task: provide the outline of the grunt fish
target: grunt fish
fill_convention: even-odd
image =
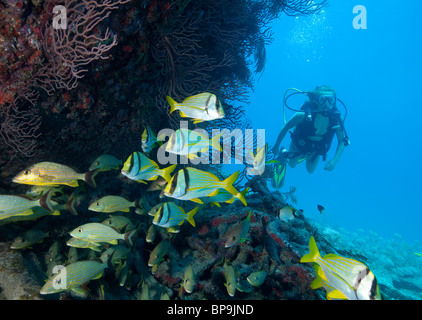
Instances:
[[[119,239],[127,241],[132,246],[132,238],[136,230],[129,231],[123,234],[119,233],[113,228],[103,224],[99,223],[88,223],[76,228],[69,233],[72,237],[91,242],[94,244],[104,242],[112,244],[117,244]]]
[[[147,183],[142,180],[156,180],[158,176],[163,177],[166,181],[170,181],[171,177],[170,175],[175,168],[176,168],[176,164],[175,164],[161,170],[158,165],[154,161],[150,159],[140,152],[133,152],[128,158],[124,164],[121,173],[130,179],[133,180],[144,183]]]
[[[109,218],[105,219],[102,223],[102,224],[115,228],[121,232],[125,231],[126,232],[136,229],[134,228],[136,227],[128,217],[121,215],[110,215]]]
[[[170,153],[187,156],[190,159],[194,159],[198,157],[197,152],[208,152],[210,145],[215,149],[219,151],[223,151],[220,145],[220,139],[223,133],[223,132],[209,139],[209,137],[203,133],[195,130],[190,130],[186,128],[182,128],[175,131],[170,137],[166,145],[166,151]]]
[[[27,231],[15,238],[10,247],[12,249],[21,249],[30,248],[35,244],[42,242],[48,235],[49,234],[39,229],[34,228]]]
[[[91,203],[88,208],[89,210],[97,212],[104,212],[108,213],[119,212],[119,211],[124,212],[130,212],[130,207],[136,207],[138,201],[130,201],[124,198],[124,197],[112,195],[108,195],[101,198]]]
[[[171,179],[164,190],[164,195],[181,200],[190,200],[202,204],[203,202],[198,198],[208,196],[213,196],[218,194],[220,188],[223,188],[233,195],[237,195],[238,191],[232,186],[238,177],[239,171],[235,172],[225,180],[221,181],[214,174],[191,167],[187,167],[179,170]]]
[[[166,202],[161,205],[155,215],[153,220],[153,224],[157,225],[164,228],[174,227],[174,226],[183,224],[184,220],[187,220],[191,225],[195,227],[195,222],[193,217],[197,212],[199,207],[194,208],[194,209],[187,213],[184,212],[184,209],[178,206],[172,202]]]
[[[224,117],[224,110],[222,105],[218,98],[212,93],[205,92],[184,99],[182,103],[178,103],[173,99],[167,95],[167,100],[171,108],[170,110],[170,114],[176,110],[180,110],[180,116],[194,119],[193,123],[198,123],[211,120],[220,119]]]
[[[40,294],[51,294],[59,292],[67,291],[71,290],[80,293],[84,294],[85,290],[81,286],[94,279],[97,279],[101,277],[104,269],[107,267],[107,263],[101,263],[97,261],[93,260],[87,260],[85,261],[79,261],[68,265],[62,268],[59,273],[55,275],[52,279],[48,279],[44,286],[40,289]]]
[[[96,186],[94,179],[95,175],[99,172],[96,170],[92,170],[85,173],[78,173],[73,169],[65,165],[52,162],[40,162],[29,167],[21,172],[12,179],[13,182],[23,184],[46,186],[51,186],[66,185],[72,187],[78,187],[78,180],[83,180],[91,186],[94,187]]]
[[[100,244],[72,237],[72,238],[67,241],[66,244],[69,246],[77,248],[87,248],[97,252],[101,252],[102,250],[102,246],[101,248]]]
[[[42,207],[50,212],[54,212],[53,204],[51,201],[52,192],[50,191],[41,197],[34,200],[30,197],[25,195],[0,195],[0,220],[16,216],[26,216],[34,214],[34,208],[38,207]]]
[[[122,165],[122,160],[119,159],[112,155],[107,154],[103,154],[95,159],[92,163],[89,168],[90,172],[92,170],[104,171],[115,170],[119,170]]]
[[[364,264],[356,260],[344,257],[334,254],[328,254],[323,257],[320,254],[316,244],[315,239],[311,236],[309,244],[310,252],[302,257],[300,262],[305,263],[316,263],[320,266],[318,276],[329,283],[334,289],[327,294],[327,298],[332,299],[367,300],[378,300],[382,299],[375,276],[369,268]]]
[[[141,143],[142,151],[147,154],[157,145],[160,144],[158,140],[157,141],[157,137],[149,126],[148,127],[147,125],[142,134]]]

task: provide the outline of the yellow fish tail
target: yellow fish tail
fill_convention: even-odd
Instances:
[[[251,188],[247,187],[246,189],[238,193],[235,197],[239,199],[245,206],[247,206],[247,202],[246,201],[245,196],[249,190]]]
[[[172,165],[164,169],[163,170],[162,176],[168,183],[171,179],[171,176],[170,175],[174,170],[176,168],[177,164],[173,164],[175,165]]]
[[[312,288],[310,289],[318,289],[323,287],[322,279],[319,277],[317,277],[317,278],[313,280],[310,287]]]
[[[223,181],[222,180],[223,187],[224,189],[233,195],[237,195],[238,193],[238,192],[233,186],[233,184],[237,179],[239,175],[239,171],[236,171],[236,172]]]
[[[187,213],[188,217],[186,220],[194,227],[195,227],[195,222],[193,218],[193,217],[197,212],[199,208],[198,206],[192,210],[191,211]]]
[[[220,139],[222,136],[224,132],[221,132],[221,133],[217,135],[211,139],[211,144],[213,148],[217,150],[222,151],[222,149],[220,143]]]
[[[320,257],[320,254],[314,238],[315,237],[311,236],[309,244],[309,248],[310,252],[302,257],[300,261],[302,263],[315,262],[318,257]]]
[[[169,114],[170,114],[176,110],[176,106],[177,102],[169,96],[166,96],[168,102],[171,108],[170,107],[170,111]]]

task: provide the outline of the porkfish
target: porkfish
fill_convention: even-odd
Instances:
[[[142,133],[141,142],[142,151],[147,154],[152,151],[154,147],[160,144],[161,142],[157,140],[157,136],[156,135],[149,126],[147,126]]]
[[[178,206],[172,202],[166,202],[161,206],[159,207],[155,215],[153,220],[153,224],[157,225],[164,228],[168,228],[183,224],[186,219],[191,225],[195,227],[195,222],[193,216],[198,212],[199,206],[190,211],[185,213],[184,209]]]
[[[190,200],[202,204],[204,203],[198,198],[208,196],[214,196],[218,194],[220,188],[224,189],[233,195],[238,195],[238,191],[233,187],[233,183],[238,179],[239,171],[235,172],[225,180],[221,181],[214,174],[191,167],[187,167],[179,170],[171,179],[164,190],[164,195],[170,197],[181,200]]]
[[[45,186],[51,186],[66,185],[72,187],[78,187],[78,180],[83,180],[91,186],[94,187],[96,186],[94,179],[95,175],[99,172],[96,170],[92,170],[85,173],[78,173],[73,169],[65,165],[52,162],[40,162],[29,167],[21,172],[12,179],[13,182],[23,184]]]
[[[147,183],[143,180],[156,180],[160,176],[164,178],[164,180],[168,181],[172,178],[170,175],[176,167],[176,164],[175,164],[163,169],[160,169],[157,163],[150,159],[140,152],[133,152],[128,158],[125,162],[121,171],[122,174],[132,180],[139,181],[137,182]]]
[[[376,278],[370,269],[364,264],[356,260],[344,257],[334,254],[328,254],[323,257],[320,254],[316,244],[315,240],[312,236],[309,243],[310,252],[302,257],[300,263],[315,263],[319,265],[317,276],[334,288],[327,295],[327,299],[369,300],[378,300],[382,299]]]
[[[204,133],[196,130],[191,130],[186,128],[182,128],[177,130],[170,136],[169,140],[166,144],[166,151],[170,153],[187,156],[190,159],[194,159],[198,157],[197,153],[199,152],[203,153],[208,152],[210,145],[215,149],[219,151],[223,151],[220,145],[220,139],[224,132],[222,132],[211,139],[206,135],[206,131],[204,129]]]
[[[175,100],[168,96],[167,95],[167,100],[171,108],[170,110],[170,114],[176,110],[180,110],[180,116],[194,119],[193,123],[199,123],[205,121],[209,121],[217,119],[220,119],[224,117],[224,110],[222,105],[220,101],[215,94],[205,92],[195,95],[191,96],[185,99],[180,103],[176,102]]]

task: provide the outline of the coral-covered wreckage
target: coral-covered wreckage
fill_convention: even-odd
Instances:
[[[148,125],[156,132],[163,128],[176,127],[180,119],[174,112],[170,117],[166,95],[178,100],[202,92],[212,92],[222,100],[226,114],[225,118],[197,126],[210,130],[214,128],[244,128],[250,126],[242,111],[247,103],[247,92],[253,85],[254,75],[263,71],[265,63],[265,47],[271,40],[270,22],[282,15],[314,14],[326,5],[326,1],[312,2],[305,1],[209,0],[107,0],[66,0],[62,3],[54,0],[8,0],[0,3],[0,194],[24,194],[28,188],[11,182],[12,177],[30,164],[45,161],[51,161],[86,170],[95,158],[102,154],[113,154],[124,161],[132,152],[139,150],[142,131]],[[290,221],[281,221],[278,217],[278,210],[294,200],[293,195],[270,192],[266,187],[265,177],[256,177],[246,182],[247,186],[235,185],[239,190],[250,186],[246,207],[239,201],[219,207],[204,205],[195,216],[195,228],[185,221],[177,234],[168,233],[157,226],[155,239],[151,242],[146,241],[151,222],[151,216],[134,212],[124,213],[138,228],[134,243],[127,255],[114,266],[106,269],[102,278],[88,282],[84,296],[69,292],[40,296],[40,291],[50,270],[47,252],[57,240],[61,245],[57,261],[66,265],[72,258],[66,245],[71,230],[85,223],[105,220],[110,215],[87,210],[89,203],[103,195],[113,194],[132,199],[144,197],[151,206],[163,201],[158,191],[147,192],[145,185],[127,179],[115,171],[99,172],[96,178],[97,188],[83,184],[75,189],[65,187],[63,193],[74,194],[78,215],[73,215],[64,210],[58,215],[49,215],[36,220],[12,222],[0,226],[0,297],[8,299],[56,299],[60,298],[123,299],[159,298],[182,299],[320,299],[326,297],[323,291],[309,288],[315,276],[313,267],[299,262],[301,256],[308,251],[308,240],[312,234],[326,253],[334,251],[303,214]],[[229,229],[246,218],[251,211],[251,224],[245,240],[227,249],[224,244]],[[10,245],[19,234],[35,228],[44,231],[43,241],[23,250],[10,249]],[[163,238],[171,243],[159,264],[149,267],[147,262],[151,252]],[[234,297],[229,296],[225,283],[225,267],[228,263],[234,268],[238,284]],[[53,27],[55,5],[63,5],[67,12],[67,29],[57,29]],[[196,281],[193,292],[188,293],[181,285],[187,265],[192,266]],[[267,271],[265,281],[258,287],[253,287],[245,280],[251,272]],[[78,259],[87,259],[93,256],[94,250],[78,248]],[[186,212],[198,204],[187,202]],[[220,166],[211,169],[221,176]],[[127,277],[122,281],[123,270],[128,270]]]

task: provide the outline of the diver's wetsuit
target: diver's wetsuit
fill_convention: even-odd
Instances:
[[[293,132],[290,132],[291,136],[291,141],[298,150],[301,156],[306,154],[316,152],[316,155],[322,155],[325,161],[326,155],[329,150],[337,127],[341,121],[340,114],[336,109],[332,111],[327,111],[326,115],[329,119],[327,130],[323,135],[319,135],[323,138],[319,141],[314,141],[309,139],[310,136],[316,136],[316,131],[314,123],[316,113],[312,111],[317,108],[313,102],[306,102],[301,108],[306,117],[304,121],[296,126]]]

